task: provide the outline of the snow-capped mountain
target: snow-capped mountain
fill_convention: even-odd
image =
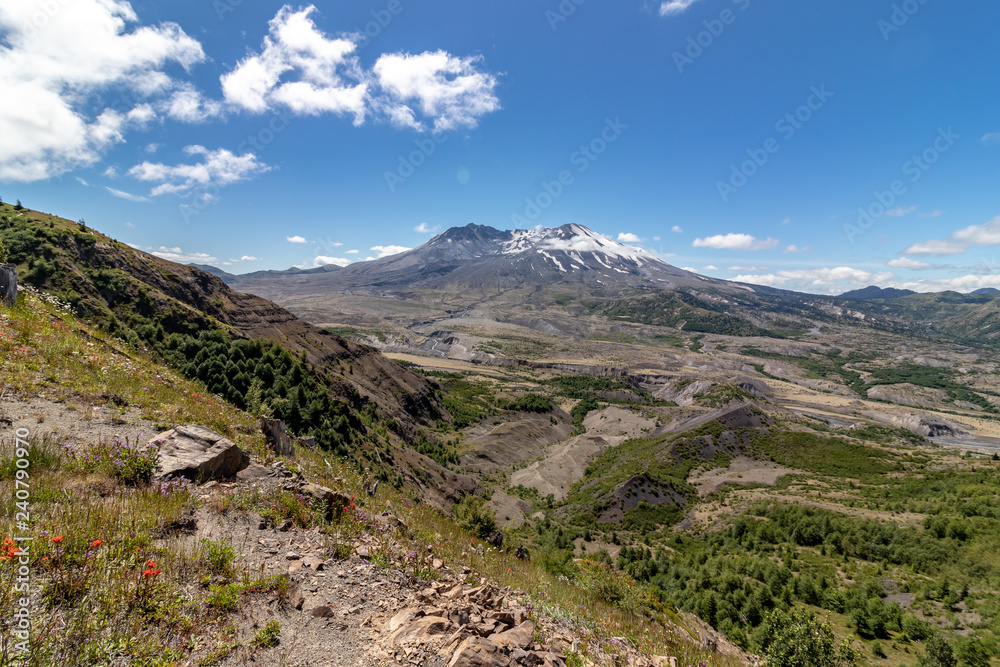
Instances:
[[[488,226],[471,224],[446,230],[418,248],[377,260],[357,263],[338,269],[327,267],[307,271],[267,272],[234,277],[229,280],[235,288],[256,293],[266,293],[276,298],[333,291],[361,295],[409,297],[418,291],[443,290],[457,296],[462,294],[486,296],[508,291],[576,285],[590,292],[610,296],[639,288],[666,288],[715,282],[669,265],[642,248],[618,242],[578,224],[571,224],[560,227],[501,231]]]

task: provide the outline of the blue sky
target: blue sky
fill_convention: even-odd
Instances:
[[[236,272],[361,261],[421,244],[437,231],[471,222],[503,228],[577,223],[659,253],[666,261],[712,276],[830,294],[873,283],[928,290],[1000,287],[1000,42],[994,37],[1000,8],[995,2],[756,0],[562,0],[511,0],[498,4],[392,0],[306,5],[240,1],[0,0],[0,76],[6,92],[0,115],[0,196],[88,223],[116,238],[175,260],[207,262]]]

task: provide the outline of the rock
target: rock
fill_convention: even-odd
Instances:
[[[302,559],[302,563],[304,567],[311,569],[318,572],[324,569],[324,561],[316,556],[307,556]]]
[[[285,425],[283,421],[270,419],[266,417],[261,417],[260,422],[261,430],[270,446],[276,455],[281,456],[294,456],[294,450]]]
[[[0,302],[7,308],[13,308],[15,304],[18,290],[17,284],[17,270],[15,265],[9,264],[0,264]]]
[[[301,559],[301,557],[298,553],[291,551],[286,553],[285,559],[291,561],[295,561]]]
[[[411,644],[425,644],[446,633],[451,626],[451,622],[445,618],[437,616],[424,616],[404,625],[394,632],[389,639],[390,644],[400,646]]]
[[[528,550],[523,546],[519,546],[514,554],[516,558],[523,561],[530,562],[530,554]]]
[[[155,477],[160,480],[185,477],[199,483],[207,480],[231,478],[250,464],[250,456],[227,438],[205,427],[190,425],[188,426],[177,426],[152,438],[149,443],[160,443],[160,458],[159,469]]]
[[[540,651],[526,651],[522,649],[514,649],[511,656],[517,664],[526,667],[564,667],[564,662],[556,653]]]
[[[437,570],[437,569],[441,569],[443,566],[443,562],[440,558],[436,558],[432,560],[432,567]]]
[[[535,624],[530,621],[525,621],[516,627],[501,633],[491,636],[490,641],[497,646],[504,649],[509,650],[516,648],[526,649],[533,643],[535,636]]]
[[[503,545],[504,537],[503,533],[499,531],[495,531],[490,534],[486,541],[490,544],[498,549],[502,549]]]
[[[716,639],[710,636],[706,635],[702,637],[702,645],[705,649],[711,653],[714,653],[718,651],[718,643]]]
[[[296,587],[289,595],[289,603],[295,610],[302,610],[305,600],[304,595],[300,587]]]
[[[367,546],[361,545],[356,547],[356,554],[361,558],[366,560],[370,559],[370,550]]]
[[[308,436],[306,437],[300,437],[296,440],[298,444],[306,448],[315,449],[316,445],[316,441],[315,437]]]
[[[335,612],[329,605],[323,605],[312,609],[309,613],[311,617],[316,618],[331,618],[335,616]]]
[[[501,652],[499,648],[487,640],[477,637],[469,637],[460,643],[447,667],[507,667],[512,664],[509,658]]]
[[[288,532],[292,528],[293,524],[292,520],[287,519],[277,528],[281,532]]]
[[[677,667],[677,658],[665,656],[651,656],[650,659],[652,663],[652,667]]]
[[[390,619],[387,626],[389,634],[395,633],[399,629],[405,625],[410,623],[415,619],[424,615],[424,611],[418,608],[412,607],[402,610]]]

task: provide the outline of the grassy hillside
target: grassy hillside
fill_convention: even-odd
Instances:
[[[647,591],[625,580],[615,580],[616,596],[609,594],[605,577],[576,578],[573,583],[483,544],[439,511],[422,503],[416,491],[402,492],[385,486],[373,499],[364,494],[365,473],[346,460],[299,447],[287,467],[352,497],[356,508],[325,518],[303,496],[282,489],[264,495],[237,484],[208,490],[181,483],[151,484],[148,450],[112,440],[91,441],[69,449],[50,438],[30,437],[30,519],[26,530],[16,526],[17,447],[5,433],[0,450],[0,492],[6,500],[0,523],[0,541],[27,532],[31,537],[33,644],[26,665],[118,665],[245,664],[254,657],[263,664],[283,664],[291,634],[278,621],[258,629],[240,622],[249,609],[272,606],[280,619],[288,618],[291,582],[286,574],[266,574],[248,566],[250,556],[221,541],[193,541],[179,528],[190,515],[221,526],[255,525],[262,517],[274,526],[288,520],[292,530],[322,536],[328,559],[345,560],[359,544],[388,578],[410,581],[416,592],[436,581],[430,557],[441,558],[456,572],[465,567],[499,585],[523,590],[525,608],[579,639],[571,664],[613,664],[617,656],[637,652],[678,655],[685,664],[708,659],[671,620],[672,612],[653,603]],[[70,411],[92,402],[128,405],[166,426],[176,423],[200,423],[230,437],[262,464],[274,461],[256,430],[254,416],[214,395],[198,380],[188,380],[106,332],[76,319],[67,306],[44,294],[27,291],[13,311],[0,311],[0,390],[27,399],[43,396]],[[4,540],[0,557],[0,618],[11,619],[18,601],[14,592],[16,555],[13,543]],[[12,429],[44,430],[45,413],[12,416]],[[458,514],[467,529],[480,530],[492,521],[473,508]],[[389,534],[384,526],[395,520],[405,521],[403,533]],[[11,645],[2,645],[0,662],[12,664]],[[738,664],[716,655],[713,665]]]
[[[134,350],[145,350],[191,379],[199,379],[213,393],[243,409],[284,419],[295,436],[314,436],[323,449],[338,455],[349,454],[375,470],[380,478],[401,487],[405,478],[416,484],[425,478],[410,471],[439,471],[440,465],[418,451],[434,453],[439,449],[429,427],[450,417],[441,405],[435,385],[370,348],[307,324],[269,301],[232,291],[217,277],[193,267],[175,264],[132,248],[79,223],[27,209],[16,211],[9,203],[0,205],[0,236],[23,283],[57,295],[83,317]],[[442,485],[441,495],[455,494],[448,485]]]

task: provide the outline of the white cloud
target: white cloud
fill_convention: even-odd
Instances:
[[[151,254],[169,261],[180,263],[195,263],[202,264],[219,262],[219,259],[207,253],[193,252],[194,253],[185,252],[179,247],[161,247],[150,250]]]
[[[370,248],[377,253],[377,258],[381,258],[405,252],[411,250],[411,248],[397,245],[390,245],[386,246],[375,246]]]
[[[477,126],[479,118],[500,108],[500,103],[495,94],[497,79],[491,75],[478,70],[479,57],[457,57],[441,50],[414,55],[399,53],[382,55],[374,65],[373,73],[382,95],[374,101],[374,106],[386,113],[394,125],[422,130],[427,129],[427,124],[417,119],[418,113],[433,120],[433,130],[441,132],[463,127],[470,128]]]
[[[437,231],[439,228],[438,226],[430,227],[425,223],[421,223],[416,227],[414,229],[415,232],[423,234],[431,234]]]
[[[131,222],[126,222],[125,225],[126,228],[134,228],[134,224]]]
[[[269,35],[264,38],[262,52],[247,57],[230,72],[221,77],[223,93],[227,102],[237,107],[258,113],[280,106],[299,114],[312,115],[331,113],[353,116],[355,125],[364,123],[369,86],[354,53],[357,45],[348,37],[330,39],[318,30],[310,17],[316,9],[313,5],[297,11],[285,4],[269,23]],[[283,75],[297,73],[296,80],[282,80]]]
[[[696,0],[665,0],[660,7],[660,16],[671,16],[680,14],[687,10]]]
[[[116,197],[134,202],[150,202],[148,198],[138,195],[133,194],[120,190],[105,186],[105,189],[111,194]]]
[[[248,153],[238,156],[225,149],[211,151],[201,146],[195,145],[184,148],[186,154],[203,156],[204,161],[194,164],[183,164],[171,166],[160,163],[143,162],[129,170],[129,175],[139,180],[147,182],[160,182],[151,191],[151,195],[174,194],[183,195],[197,187],[222,186],[246,180],[255,175],[269,171],[270,167],[260,162],[254,154]]]
[[[942,216],[945,212],[941,210],[935,210],[926,214],[921,214],[921,217],[934,218]]]
[[[671,232],[673,233],[682,234],[684,233],[683,230],[680,226],[675,225],[671,228]]]
[[[345,258],[322,256],[317,256],[313,262],[313,268],[316,268],[327,265],[334,265],[344,267],[352,263],[353,260]]]
[[[86,187],[89,187],[89,183],[84,179],[80,177],[75,177],[75,181],[76,180],[82,185]]]
[[[249,261],[261,261],[261,258],[258,258],[253,256],[243,255],[238,261],[242,262]]]
[[[681,267],[682,270],[687,271],[693,273],[698,273],[699,270],[697,268],[689,267]]]
[[[885,284],[894,279],[894,274],[887,272],[871,272],[851,267],[828,268],[779,271],[775,273],[739,275],[731,279],[733,281],[768,286],[802,290],[821,293],[836,294],[853,288],[875,284]]]
[[[908,208],[899,207],[891,209],[886,211],[885,215],[892,217],[904,217],[909,214],[917,210],[917,206],[906,207]]]
[[[792,218],[788,217],[783,220],[781,224],[783,225],[787,225],[792,223]]]
[[[707,271],[716,271],[720,270],[716,266],[712,265],[704,266],[702,270]]]
[[[154,142],[147,145],[144,150],[149,154],[153,154],[157,152],[162,145]]]
[[[946,278],[927,280],[918,280],[899,283],[894,286],[919,292],[933,292],[948,291],[969,292],[978,289],[991,287],[1000,289],[1000,274],[993,273],[986,275],[967,275],[950,278]]]
[[[417,54],[394,53],[381,55],[371,70],[365,70],[356,54],[360,35],[327,36],[315,24],[312,17],[317,8],[312,5],[296,11],[285,4],[269,23],[269,32],[259,53],[250,55],[220,79],[225,101],[236,108],[258,113],[280,107],[301,115],[333,114],[350,117],[357,126],[363,125],[369,115],[381,115],[398,127],[442,131],[476,126],[480,117],[500,108],[495,92],[497,81],[493,75],[480,71],[478,57],[456,57],[442,50]]]
[[[111,179],[115,179],[118,175],[117,168],[113,166],[108,166],[103,173],[104,176]]]
[[[155,114],[145,99],[168,91],[176,83],[162,71],[175,63],[186,69],[206,59],[201,45],[174,23],[163,23],[154,27],[138,25],[138,17],[129,3],[123,0],[77,0],[50,4],[39,0],[4,0],[0,9],[0,30],[4,44],[0,51],[0,75],[5,99],[18,102],[0,105],[0,180],[23,182],[42,180],[97,162],[107,148],[123,141],[126,130],[147,124]],[[117,100],[112,108],[92,108],[95,94]],[[36,18],[40,15],[48,18],[42,25]]]
[[[360,251],[356,249],[351,249],[353,250],[349,250],[345,251],[345,254],[358,254]]]
[[[733,272],[743,271],[744,272],[749,272],[766,271],[770,268],[766,266],[741,266],[737,265],[727,267],[727,270]]]
[[[994,133],[989,133],[983,136],[981,140],[984,144],[989,145],[1000,144],[1000,132],[992,132]]]
[[[220,116],[222,112],[222,103],[204,97],[201,92],[188,83],[184,83],[179,85],[169,98],[161,102],[158,106],[163,113],[172,119],[188,123],[199,123]]]
[[[295,236],[286,237],[286,241],[291,243],[300,244],[304,244],[308,241],[302,236],[295,235]]]
[[[704,247],[716,249],[737,250],[754,250],[771,249],[776,247],[780,244],[777,239],[769,238],[765,240],[760,240],[751,235],[745,234],[730,233],[725,235],[718,235],[712,236],[702,239],[695,239],[692,245],[697,248]]]
[[[886,266],[893,268],[916,269],[925,269],[932,268],[934,265],[930,263],[911,259],[904,256],[887,262]]]
[[[808,252],[812,250],[812,248],[808,246],[801,247],[794,244],[785,247],[783,250],[784,253],[791,253]]]
[[[633,233],[618,233],[617,241],[624,243],[639,243],[643,240],[640,237]]]
[[[661,241],[661,237],[659,236],[654,236],[653,239],[653,241],[657,242]]]
[[[944,239],[928,241],[912,245],[903,251],[903,255],[955,255],[964,254],[971,247],[979,247],[1000,245],[1000,215],[984,225],[973,225],[957,230]]]

